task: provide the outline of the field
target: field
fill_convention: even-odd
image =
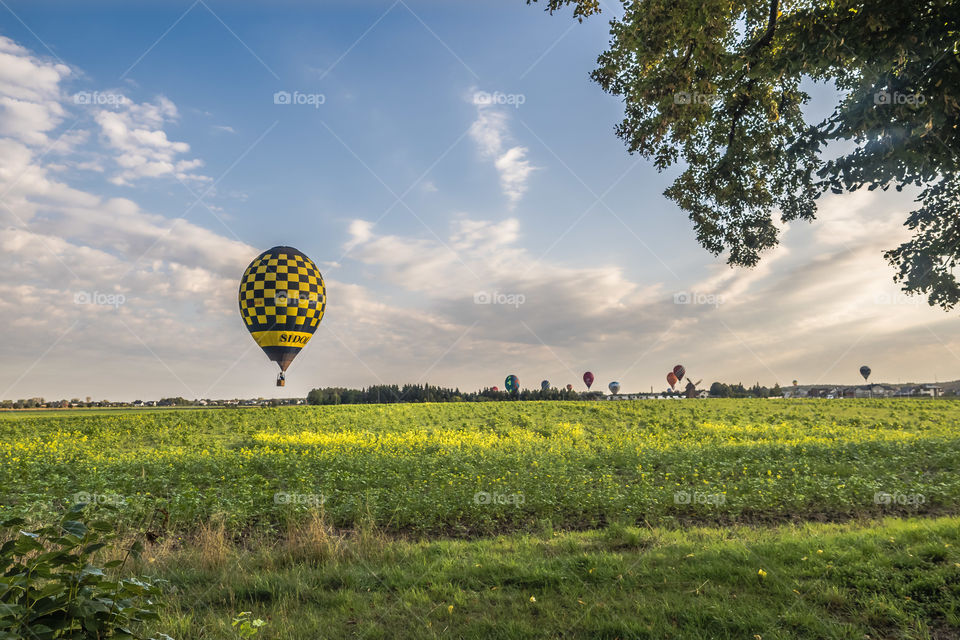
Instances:
[[[179,585],[163,623],[174,638],[229,638],[228,614],[250,609],[271,622],[261,633],[267,638],[364,637],[670,637],[959,637],[960,621],[960,404],[947,400],[797,401],[708,400],[696,401],[473,403],[98,413],[0,413],[0,519],[17,514],[35,522],[48,520],[78,498],[95,503],[122,530],[151,517],[149,559],[142,568]]]

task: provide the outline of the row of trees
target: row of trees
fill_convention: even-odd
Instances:
[[[771,389],[765,386],[761,386],[757,383],[748,389],[744,387],[742,383],[731,385],[719,382],[714,382],[711,386],[709,391],[711,397],[728,398],[746,398],[751,397],[760,398],[779,397],[783,395],[781,387],[777,383]]]
[[[524,390],[514,393],[487,388],[477,392],[463,392],[459,390],[430,385],[407,384],[402,386],[396,385],[377,385],[362,389],[351,389],[340,387],[330,387],[314,389],[307,394],[307,403],[313,405],[438,402],[477,402],[515,399],[520,400],[564,400],[589,399],[602,396],[601,391],[581,393],[564,389]]]

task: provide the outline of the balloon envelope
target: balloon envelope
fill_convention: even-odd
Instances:
[[[515,375],[511,374],[506,377],[505,382],[505,386],[506,390],[512,392],[517,390],[519,385],[519,378]]]
[[[670,385],[671,389],[673,389],[678,381],[678,378],[672,371],[667,374],[667,380]]]
[[[871,368],[865,365],[860,367],[859,371],[862,377],[866,380],[868,379],[871,374]]]
[[[276,362],[282,371],[286,370],[315,332],[325,312],[326,298],[324,281],[315,264],[301,252],[289,246],[278,246],[263,252],[252,261],[242,276],[239,291],[239,309],[246,326],[253,338],[271,360]]]
[[[543,380],[541,383],[541,389],[545,391],[549,389],[550,388],[550,384],[548,380]]]
[[[685,376],[685,368],[679,364],[674,367],[672,371],[676,377],[678,381],[682,381]]]
[[[612,394],[618,394],[618,393],[620,389],[620,383],[615,381],[609,383],[608,387]]]
[[[497,386],[493,386],[495,387],[492,387],[492,391],[497,392],[499,391],[499,388]]]
[[[594,373],[588,371],[583,374],[583,380],[588,389],[589,389],[594,381]]]
[[[572,391],[573,387],[573,385],[572,384],[568,384],[567,383],[566,388],[568,391]]]

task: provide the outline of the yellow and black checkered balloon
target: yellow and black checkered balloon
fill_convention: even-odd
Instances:
[[[239,304],[241,315],[252,336],[265,353],[285,371],[299,352],[309,341],[323,317],[326,303],[325,287],[321,274],[313,262],[301,252],[291,247],[279,246],[267,250],[254,259],[243,274],[239,291]]]

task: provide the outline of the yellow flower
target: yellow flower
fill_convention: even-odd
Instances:
[[[765,572],[762,568],[758,570],[758,575],[760,579],[765,579],[767,572]]]
[[[529,600],[531,603],[535,603],[536,601],[535,597],[533,596],[531,596]]]
[[[447,611],[448,609],[448,614],[452,614],[454,607],[453,605],[449,605]]]

